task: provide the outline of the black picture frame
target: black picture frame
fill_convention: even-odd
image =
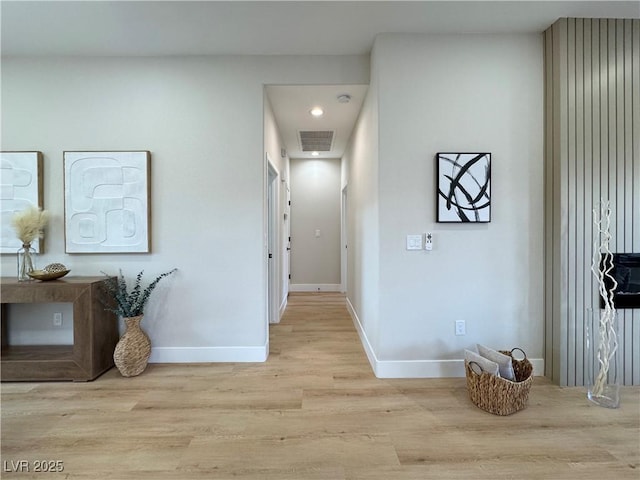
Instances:
[[[437,223],[489,223],[491,219],[491,153],[487,152],[466,153],[462,152],[440,152],[436,154],[437,168]]]

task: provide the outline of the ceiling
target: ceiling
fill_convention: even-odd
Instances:
[[[510,33],[541,32],[561,17],[640,18],[640,3],[636,1],[457,1],[243,1],[103,1],[95,0],[73,1],[56,1],[0,0],[0,48],[3,56],[145,56],[168,55],[335,55],[368,54],[377,33]],[[358,114],[366,86],[281,86],[267,89],[287,149],[292,158],[307,157],[299,148],[298,131],[309,128],[335,131],[333,149],[320,157],[340,157]],[[310,118],[308,105],[323,104],[327,112],[321,119]],[[336,95],[346,92],[352,94],[352,103],[336,104]]]
[[[640,16],[639,1],[458,1],[454,0],[442,1],[211,1],[55,1],[1,0],[0,4],[1,24],[1,47],[3,55],[176,55],[263,54],[309,55],[328,54],[364,54],[369,53],[375,34],[385,32],[408,33],[494,33],[541,32],[560,17],[586,17],[623,18]]]
[[[265,90],[273,109],[275,117],[289,156],[293,158],[313,158],[311,151],[303,151],[300,139],[299,132],[333,132],[333,139],[331,151],[325,152],[319,151],[317,158],[341,158],[361,108],[367,89],[367,85],[317,85],[315,86],[267,86]],[[311,109],[318,106],[324,110],[324,115],[318,119],[310,114]],[[348,94],[350,98],[348,103],[339,103],[338,96]]]

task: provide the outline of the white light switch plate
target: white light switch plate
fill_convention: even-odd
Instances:
[[[423,246],[423,236],[421,235],[407,235],[406,240],[406,249],[409,250],[422,250]]]

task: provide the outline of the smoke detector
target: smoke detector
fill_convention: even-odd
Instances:
[[[341,94],[337,96],[337,99],[339,103],[349,103],[351,99],[351,95],[347,94]]]

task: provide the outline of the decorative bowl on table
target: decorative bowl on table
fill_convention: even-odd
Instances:
[[[41,270],[35,270],[27,273],[31,278],[44,281],[54,280],[63,277],[71,271],[62,264],[58,263],[54,263],[49,265],[48,265]]]

